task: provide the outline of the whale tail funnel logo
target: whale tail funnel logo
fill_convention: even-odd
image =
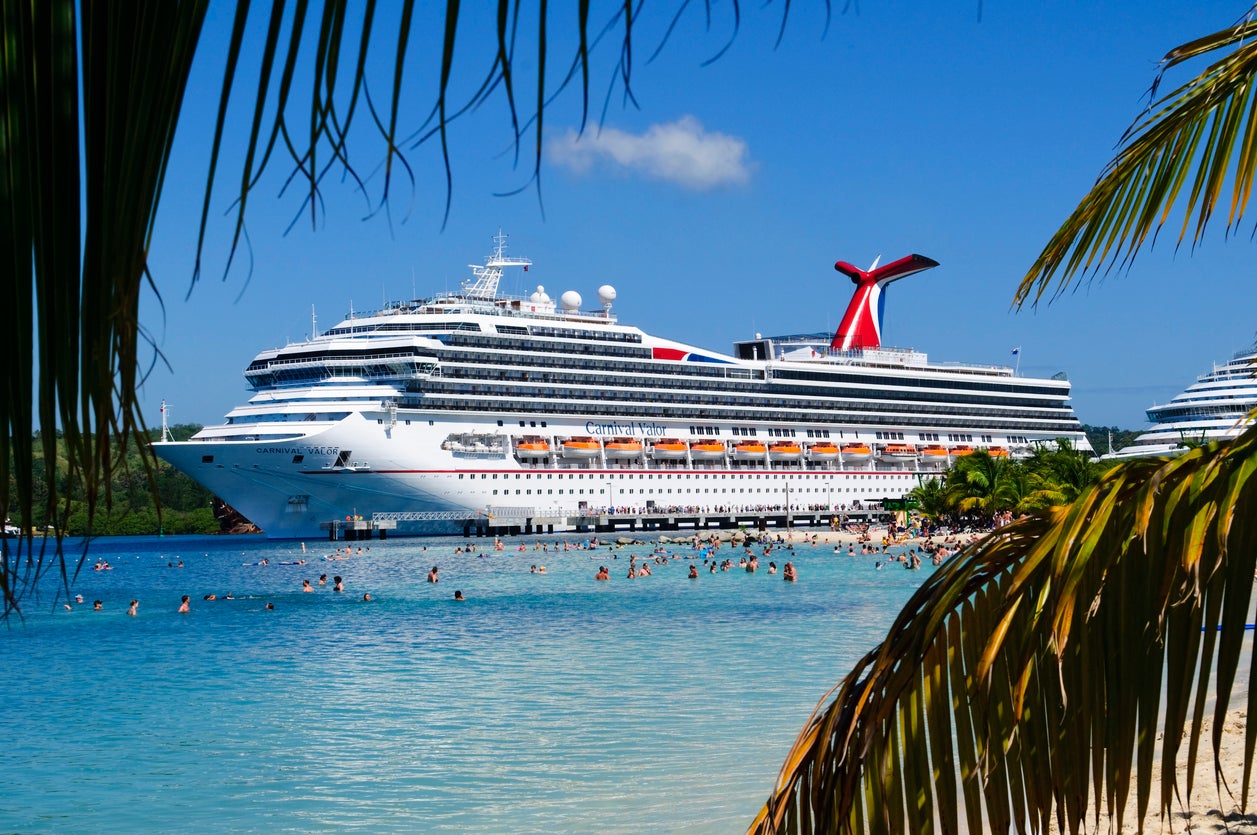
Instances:
[[[834,269],[848,276],[857,287],[830,345],[833,350],[851,350],[880,347],[885,285],[899,279],[938,266],[938,262],[924,256],[913,254],[880,267],[874,267],[866,271],[842,261],[835,262]]]

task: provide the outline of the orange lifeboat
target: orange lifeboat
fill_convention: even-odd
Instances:
[[[840,451],[837,445],[828,441],[822,441],[812,444],[808,449],[808,457],[812,460],[821,461],[830,460],[834,460],[839,457]]]
[[[763,442],[752,440],[745,440],[735,443],[732,450],[732,457],[737,460],[760,460],[762,461],[768,449]]]
[[[799,444],[793,441],[779,441],[771,444],[769,448],[769,456],[771,460],[780,461],[789,461],[798,460],[802,457],[803,451]]]
[[[988,454],[993,457],[1000,458],[1005,458],[1009,457],[1009,452],[1005,447],[995,446],[987,449]]]
[[[687,445],[679,439],[663,437],[654,442],[651,449],[652,458],[674,460],[686,458],[688,449]]]
[[[527,436],[517,439],[515,449],[516,456],[521,459],[535,459],[547,457],[550,452],[550,445],[546,440],[538,436]]]
[[[901,443],[892,443],[886,445],[879,456],[885,460],[897,462],[904,462],[916,460],[916,449],[913,445]]]
[[[575,436],[562,441],[562,455],[567,458],[587,459],[597,457],[601,450],[601,443],[595,438],[587,436]]]
[[[643,450],[643,444],[638,440],[628,437],[616,437],[607,441],[604,446],[607,458],[638,458]]]
[[[691,457],[696,460],[715,460],[722,459],[726,450],[724,443],[714,439],[703,439],[691,442],[690,447]]]
[[[846,462],[855,462],[855,463],[867,461],[872,455],[872,450],[867,444],[860,442],[853,442],[842,445],[841,449],[842,459]]]
[[[953,457],[961,457],[970,455],[975,451],[972,447],[965,445],[962,445],[951,448],[950,453]]]

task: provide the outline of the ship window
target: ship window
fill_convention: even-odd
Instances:
[[[201,461],[204,464],[210,464],[214,462],[214,455],[203,455]]]
[[[504,426],[503,425],[503,421],[499,419],[496,424],[500,427]]]
[[[304,455],[298,454],[293,456],[292,463],[295,464],[299,464],[303,462]]]

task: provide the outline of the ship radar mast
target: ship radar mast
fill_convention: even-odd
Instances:
[[[169,431],[168,422],[168,412],[169,408],[167,403],[163,400],[160,407],[161,419],[161,440],[164,442],[173,441],[173,437]]]
[[[505,254],[507,236],[500,231],[494,236],[495,248],[493,253],[486,257],[484,265],[469,265],[472,271],[473,277],[460,283],[468,297],[490,300],[495,299],[504,267],[521,266],[527,271],[532,262],[526,258],[507,258]]]

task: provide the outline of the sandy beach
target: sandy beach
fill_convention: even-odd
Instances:
[[[1120,828],[1115,827],[1107,815],[1101,815],[1099,828],[1087,830],[1100,835],[1131,835],[1142,832],[1163,835],[1170,833],[1257,833],[1257,813],[1242,814],[1239,810],[1243,772],[1243,744],[1247,716],[1243,709],[1228,711],[1223,731],[1220,758],[1222,773],[1227,786],[1219,789],[1214,776],[1214,761],[1209,741],[1212,731],[1212,720],[1206,716],[1202,729],[1202,749],[1197,761],[1192,795],[1176,807],[1174,812],[1164,819],[1151,809],[1141,831],[1134,820],[1135,796],[1133,789],[1128,799],[1126,820]],[[1180,751],[1177,771],[1181,790],[1185,788],[1186,772],[1186,745]],[[1154,805],[1161,788],[1160,781],[1154,774],[1151,791]],[[1248,685],[1246,674],[1243,682],[1237,681],[1237,690]],[[1054,822],[1049,833],[1060,833]],[[1095,820],[1093,810],[1088,817],[1089,822]],[[1158,746],[1163,736],[1158,733]]]

